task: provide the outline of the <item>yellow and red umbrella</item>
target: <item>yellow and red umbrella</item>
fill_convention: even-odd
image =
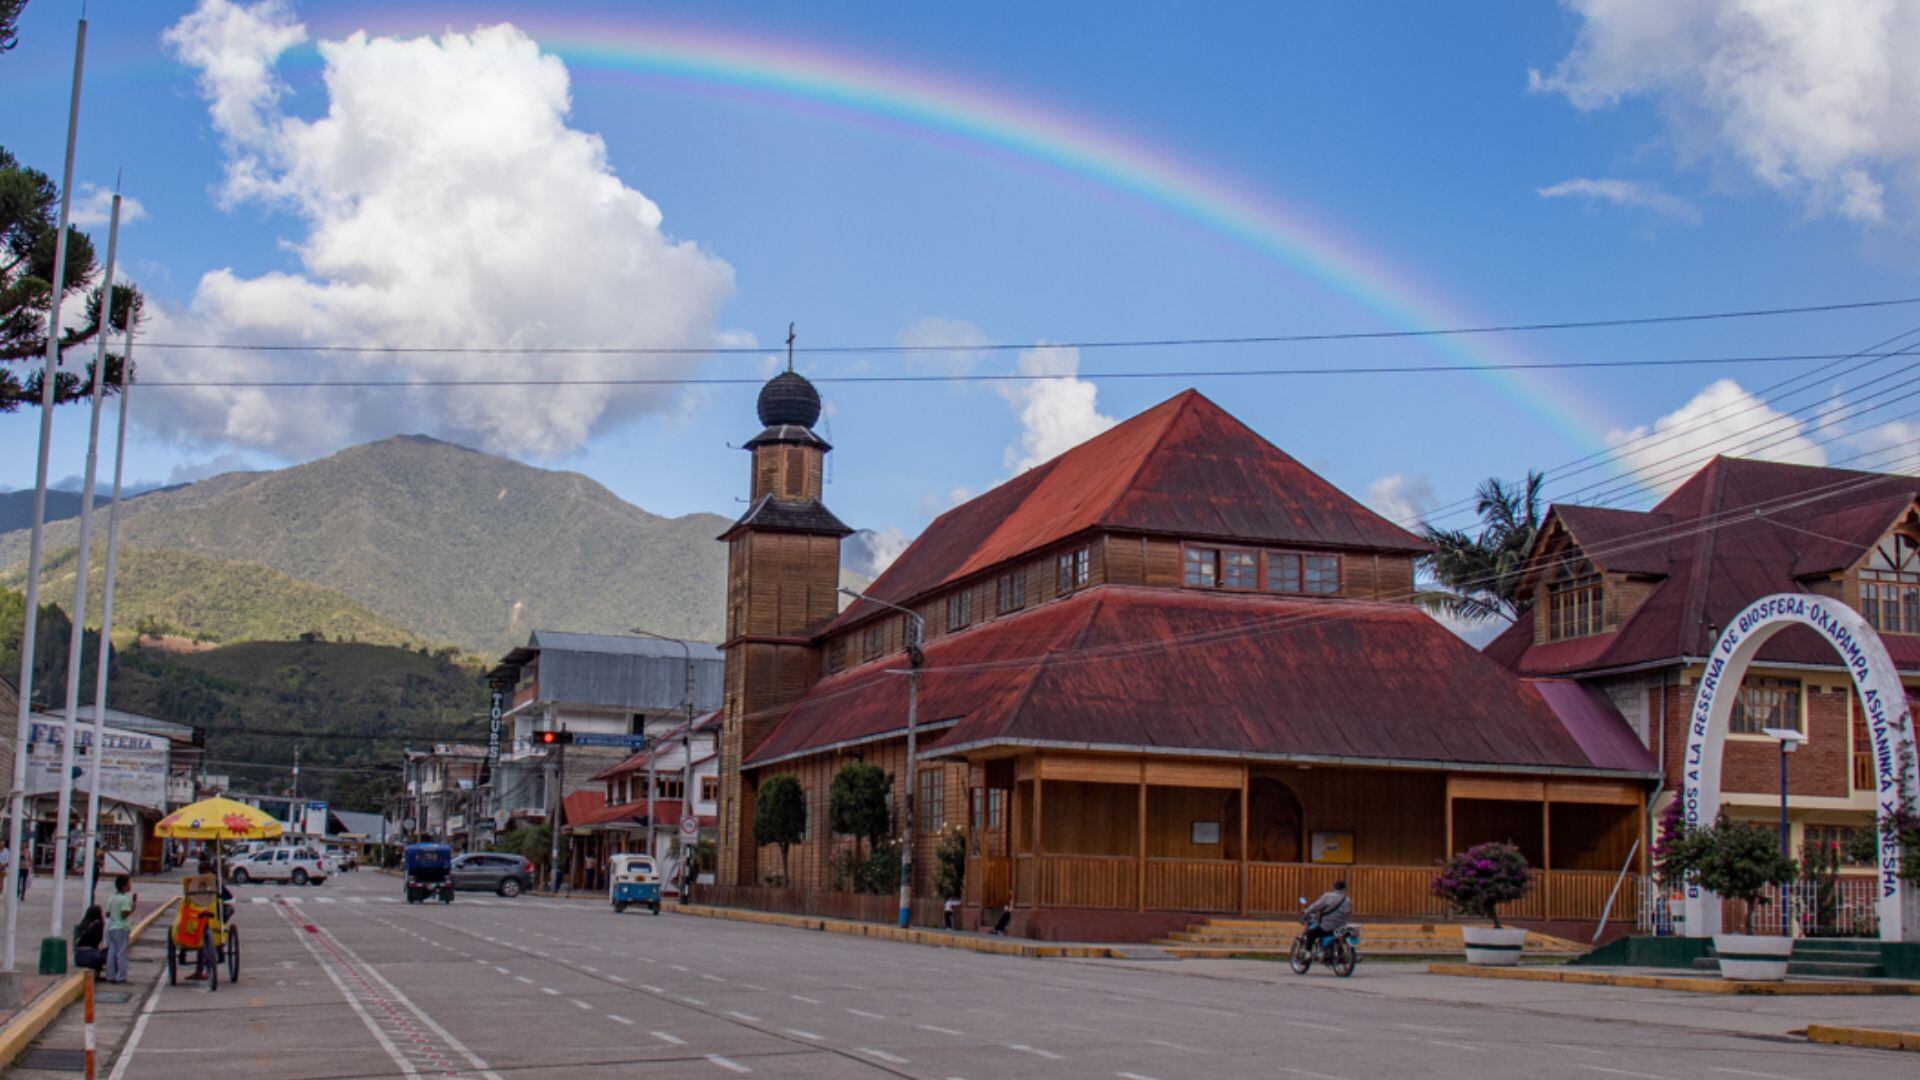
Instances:
[[[221,796],[195,802],[167,815],[155,826],[155,835],[163,838],[218,841],[278,838],[282,832],[281,822],[258,809]]]

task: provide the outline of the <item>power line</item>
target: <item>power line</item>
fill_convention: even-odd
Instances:
[[[1038,345],[1084,350],[1315,343],[1558,331],[1734,320],[1888,308],[1920,304],[1920,297],[1797,306],[1584,320],[1565,320],[1439,328],[1234,336],[1044,342]],[[627,355],[766,355],[769,350],[758,347],[699,345],[656,347],[626,346],[553,346],[531,347],[477,346],[367,346],[284,343],[254,344],[215,342],[143,342],[144,349],[304,352],[308,353],[373,352],[390,354]],[[964,353],[1022,351],[1036,347],[1036,343],[963,343],[939,345],[833,345],[796,347],[794,352],[814,355]]]
[[[1124,371],[949,373],[809,376],[813,383],[848,384],[881,384],[1139,380],[1256,377],[1366,376],[1540,370],[1623,369],[1795,363],[1853,359],[1864,354],[1810,353],[1624,360],[1550,361],[1472,364],[1328,366],[1207,369],[1195,368]],[[524,378],[322,379],[300,380],[238,379],[137,380],[142,389],[322,389],[345,388],[535,388],[581,386],[653,386],[726,385],[759,386],[766,381],[760,377],[645,376],[574,377],[550,376]],[[1900,355],[1898,351],[1868,354],[1877,358]]]

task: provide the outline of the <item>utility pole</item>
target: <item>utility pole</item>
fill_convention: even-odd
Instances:
[[[87,844],[85,856],[87,895],[91,901],[95,886],[95,855],[99,844],[100,756],[104,742],[104,718],[106,706],[116,585],[117,533],[121,504],[130,385],[132,375],[133,313],[129,308],[126,330],[117,425],[117,442],[112,497],[109,513],[102,614],[97,656],[94,708],[95,783],[90,787],[86,822]],[[117,221],[120,206],[120,195],[114,195],[114,215]],[[129,872],[136,870],[138,866],[129,866]],[[107,328],[102,326],[102,341]]]
[[[0,998],[18,998],[18,982],[11,974],[15,971],[15,946],[18,910],[17,875],[25,871],[26,854],[21,845],[25,808],[26,762],[25,743],[30,727],[46,497],[54,402],[58,371],[61,304],[58,296],[64,282],[78,117],[82,84],[87,23],[83,17],[78,24],[58,222],[52,276],[54,297],[49,306],[47,350],[44,362],[34,508],[31,527],[21,657],[13,780],[9,795],[9,841],[14,854],[6,875],[6,922],[4,943],[0,945],[7,977]]]
[[[915,828],[915,791],[917,784],[917,679],[925,657],[920,644],[924,641],[924,618],[912,609],[842,587],[839,592],[903,613],[906,617],[908,671],[895,673],[908,677],[909,698],[906,722],[905,781],[902,800],[904,833],[899,898],[898,925],[903,928],[910,926]]]
[[[560,814],[563,797],[565,744],[561,743],[554,747],[555,771],[556,775],[551,800],[552,809],[549,816],[550,836],[550,866],[553,879],[553,890],[558,893],[562,874],[560,863]]]
[[[88,600],[94,492],[97,475],[99,432],[106,387],[105,370],[112,305],[112,286],[115,266],[121,197],[116,193],[113,200],[91,388],[90,424],[83,476],[77,540],[76,589],[69,640],[61,772],[56,827],[57,870],[53,881],[53,903],[49,941],[57,936],[64,951],[64,899],[68,864],[72,856],[71,822],[75,780],[74,758],[77,750],[86,611]],[[91,751],[91,786],[98,789],[100,745],[96,742]],[[92,878],[90,865],[83,870],[87,882]]]
[[[684,639],[674,638],[633,627],[629,632],[649,638],[679,645],[684,653],[684,676],[683,703],[685,714],[685,725],[683,732],[682,794],[682,816],[693,814],[693,782],[691,749],[695,706],[694,679],[690,643]],[[648,759],[648,855],[655,855],[654,771],[657,755],[650,745]],[[679,903],[688,903],[691,880],[691,846],[683,839],[681,843],[681,885],[679,889]],[[789,346],[791,351],[792,329],[790,325]]]

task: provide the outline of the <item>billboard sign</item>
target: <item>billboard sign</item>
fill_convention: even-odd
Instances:
[[[77,797],[92,793],[96,776],[102,778],[100,797],[162,812],[166,812],[169,744],[164,737],[113,728],[105,729],[101,751],[94,753],[92,725],[77,726],[74,766],[78,773],[73,786]],[[60,789],[64,722],[37,715],[30,723],[26,795],[57,794]]]

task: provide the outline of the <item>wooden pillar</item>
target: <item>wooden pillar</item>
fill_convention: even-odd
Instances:
[[[1551,841],[1550,812],[1551,808],[1550,785],[1542,784],[1542,822],[1543,832],[1542,857],[1542,869],[1550,871],[1552,867],[1551,852]]]
[[[1140,777],[1138,787],[1136,894],[1136,910],[1145,911],[1147,863],[1148,797],[1146,778],[1146,763],[1144,757],[1140,763]]]
[[[1043,805],[1044,783],[1043,764],[1040,754],[1036,752],[1033,772],[1034,794],[1033,837],[1034,896],[1028,902],[1037,911],[1041,906],[1040,902],[1046,894],[1044,884],[1045,875],[1044,862],[1044,820]]]
[[[1454,836],[1454,801],[1452,777],[1448,776],[1444,794],[1444,839],[1445,849],[1442,854],[1443,859],[1450,859],[1456,852]]]
[[[1243,762],[1240,788],[1238,833],[1239,837],[1240,879],[1239,913],[1244,916],[1249,910],[1250,877],[1248,844],[1249,834],[1250,767]]]

